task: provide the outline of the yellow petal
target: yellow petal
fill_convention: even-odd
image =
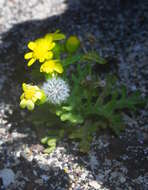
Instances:
[[[48,50],[50,50],[54,48],[55,47],[55,43],[54,42],[50,44]]]
[[[41,72],[43,72],[43,68],[41,64],[40,71]]]
[[[26,83],[23,83],[22,85],[23,91],[25,91],[27,87]]]
[[[36,46],[35,42],[29,42],[28,44],[28,48],[32,50],[34,50],[35,46]]]
[[[49,73],[50,71],[49,62],[45,62],[45,63],[41,65],[40,69],[40,73],[41,72]]]
[[[34,85],[36,86],[33,86],[33,87],[36,91],[39,90],[40,90],[38,86]]]
[[[20,97],[21,100],[24,99],[24,92]]]
[[[54,54],[50,51],[46,53],[45,56],[46,59],[52,59],[53,55]]]
[[[51,34],[50,33],[45,35],[45,39],[48,40],[49,43],[51,43],[53,39]]]
[[[41,72],[44,72],[48,74],[53,72],[53,68],[47,67],[43,68],[42,68]]]
[[[38,98],[35,96],[31,98],[31,100],[34,104],[36,102]]]
[[[55,66],[54,70],[59,73],[63,73],[63,68],[61,64],[60,63],[56,63],[58,64],[55,64]]]
[[[26,59],[28,59],[32,58],[33,53],[31,52],[27,53],[24,55],[25,60]]]
[[[54,68],[53,68],[49,66],[49,67],[46,68],[46,73],[49,73],[47,74],[52,73],[54,72]]]
[[[27,109],[29,110],[33,110],[34,108],[34,104],[31,100],[27,100],[26,105]]]
[[[33,58],[28,62],[28,66],[31,66],[36,60],[37,59]]]
[[[45,102],[46,100],[46,96],[43,90],[42,92],[41,90],[42,96],[40,100],[40,104],[46,103]]]
[[[20,103],[20,107],[24,109],[26,106],[27,101],[24,99],[22,99]]]
[[[44,62],[46,60],[44,58],[40,58],[39,61],[40,62]]]
[[[43,95],[42,92],[37,92],[35,95],[35,96],[37,99],[41,99]]]

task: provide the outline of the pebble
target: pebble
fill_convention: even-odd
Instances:
[[[111,178],[115,178],[118,177],[118,172],[112,172],[111,174]]]
[[[6,129],[4,128],[0,128],[0,135],[2,135],[6,133]]]
[[[0,140],[0,144],[1,146],[4,142],[5,141]]]
[[[41,178],[44,179],[42,180],[46,182],[47,180],[48,182],[49,176],[45,175],[41,175]]]
[[[104,181],[105,175],[101,174],[99,174],[96,176],[96,180],[102,182]]]
[[[40,185],[42,185],[44,181],[42,180],[44,179],[36,179],[35,182],[36,183]]]
[[[6,169],[0,170],[0,176],[2,179],[4,187],[8,187],[11,183],[14,183],[15,179],[15,175],[12,169],[4,168]]]
[[[101,186],[97,181],[93,181],[89,182],[89,185],[97,190],[98,190],[102,187]]]
[[[127,182],[126,181],[126,178],[122,176],[120,178],[120,182],[123,183]]]

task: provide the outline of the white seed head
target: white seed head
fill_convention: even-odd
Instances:
[[[54,77],[50,79],[43,83],[42,89],[43,89],[46,95],[48,103],[49,102],[55,104],[61,104],[61,103],[66,101],[69,96],[69,94],[70,90],[68,85],[63,79]]]

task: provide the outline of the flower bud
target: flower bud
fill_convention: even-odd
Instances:
[[[80,45],[80,43],[79,39],[75,36],[71,36],[67,39],[66,44],[66,48],[69,53],[73,53],[76,52]]]

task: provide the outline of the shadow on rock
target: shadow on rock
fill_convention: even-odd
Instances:
[[[111,1],[84,0],[78,1],[71,0],[67,2],[67,10],[62,14],[58,16],[53,16],[43,20],[30,20],[26,22],[14,25],[10,30],[2,35],[2,42],[0,45],[0,61],[4,68],[0,70],[3,72],[1,76],[8,76],[4,83],[1,90],[0,101],[3,112],[5,112],[5,106],[9,106],[6,112],[13,111],[10,113],[6,113],[6,120],[12,125],[8,127],[7,135],[3,139],[8,138],[8,140],[1,145],[0,156],[0,169],[11,168],[17,177],[17,182],[12,185],[10,189],[23,189],[30,190],[34,189],[41,190],[68,189],[70,183],[68,175],[64,170],[59,167],[51,167],[52,158],[39,155],[43,151],[43,147],[39,143],[34,130],[32,130],[32,124],[27,122],[26,121],[27,114],[21,111],[19,107],[19,101],[21,85],[22,82],[27,82],[29,78],[27,72],[29,72],[23,57],[27,49],[26,45],[28,41],[33,40],[55,30],[59,29],[68,36],[72,34],[78,35],[82,40],[87,50],[87,45],[91,33],[95,37],[96,41],[94,48],[99,49],[104,47],[106,48],[113,47],[113,53],[107,52],[113,57],[118,55],[119,48],[124,54],[130,40],[134,40],[133,33],[140,32],[148,26],[142,24],[148,21],[144,11],[140,11],[140,7],[142,7],[146,1],[116,1],[117,0]],[[120,167],[120,165],[115,167],[111,164],[100,166],[101,161],[105,164],[107,159],[106,152],[111,151],[102,145],[103,149],[98,150],[98,147],[101,147],[101,142],[105,144],[105,142],[110,141],[117,144],[116,140],[109,140],[113,137],[106,137],[101,140],[97,144],[92,147],[95,154],[94,157],[91,157],[92,161],[91,166],[88,160],[88,157],[75,155],[74,151],[70,149],[71,145],[66,145],[68,154],[75,156],[75,161],[70,163],[78,163],[93,173],[90,178],[96,180],[106,187],[116,188],[117,183],[110,184],[112,180],[116,181],[116,178],[110,178],[110,172],[105,174],[106,169],[104,167],[113,167],[112,169]],[[100,172],[104,173],[100,178],[94,163],[96,157],[99,158],[97,162]],[[117,159],[126,152],[122,152],[117,156],[112,156]],[[121,143],[122,148],[126,148],[124,143]],[[100,53],[104,56],[104,51]],[[20,138],[18,138],[18,134],[20,134]],[[32,152],[34,156],[31,156]],[[66,162],[70,162],[68,159]],[[121,175],[122,171],[119,172]],[[32,160],[27,160],[32,158]]]

